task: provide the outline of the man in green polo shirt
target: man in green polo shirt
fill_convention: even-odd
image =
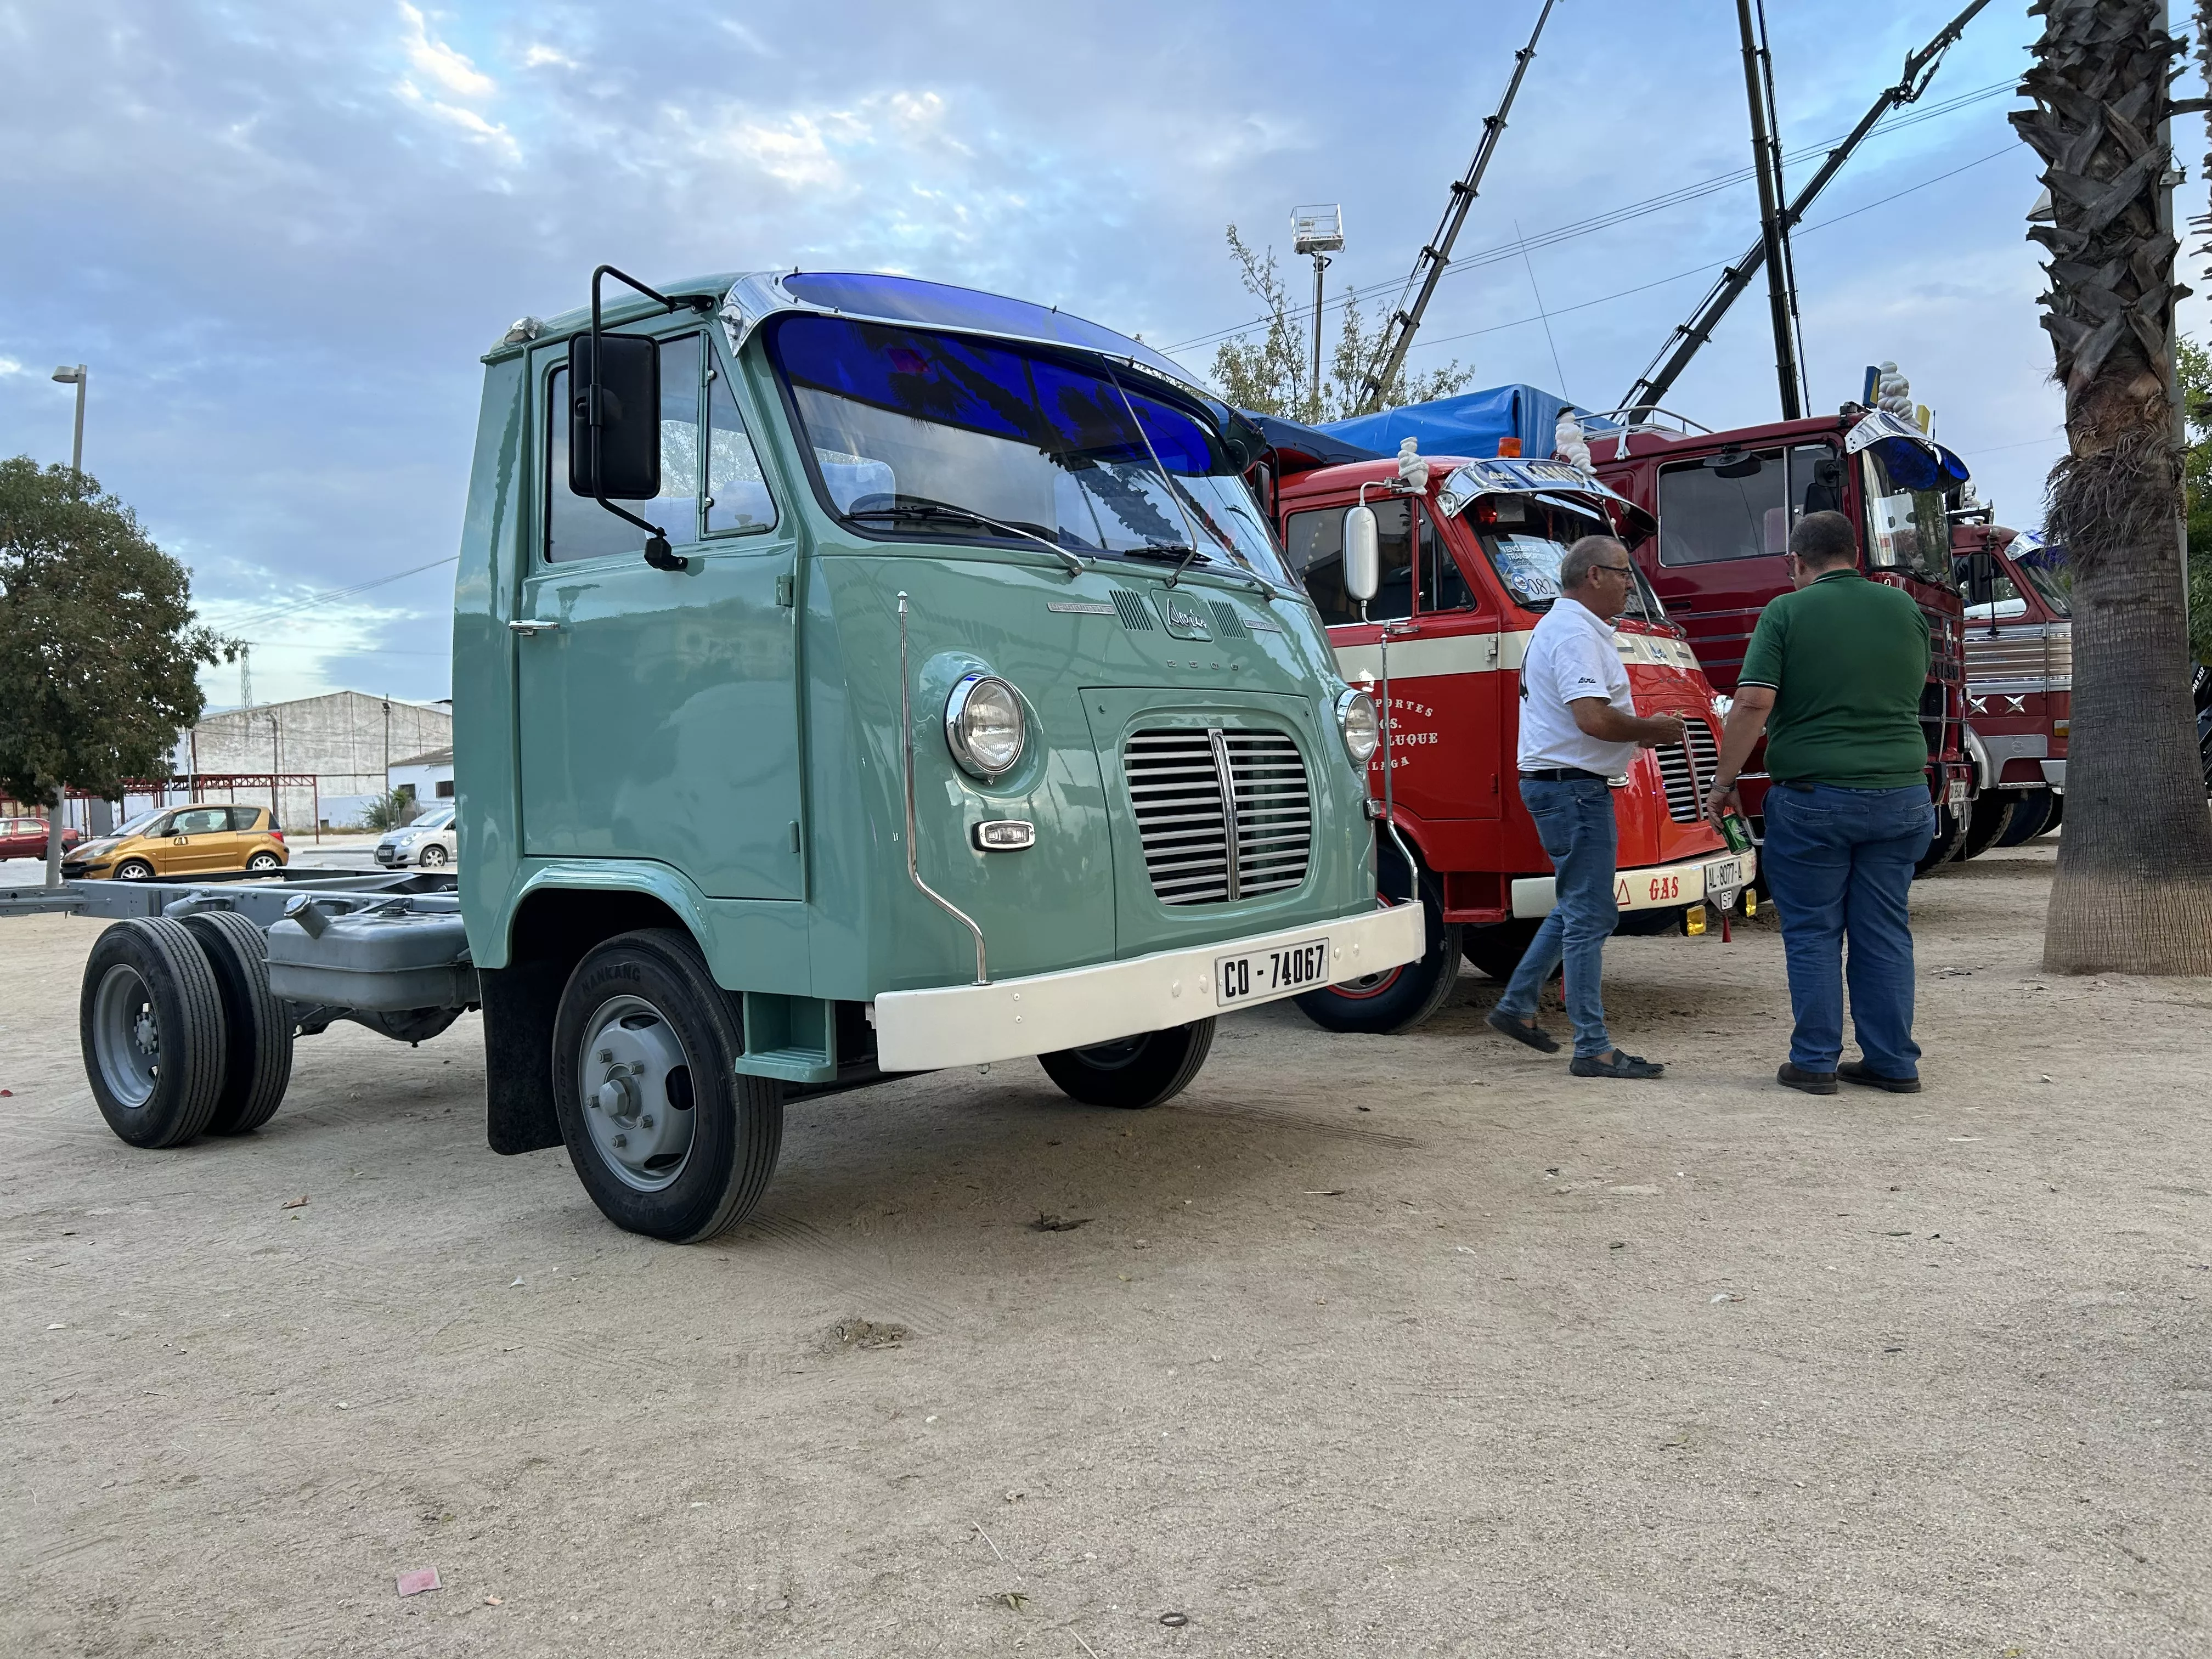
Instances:
[[[1790,538],[1793,592],[1767,603],[1753,633],[1724,732],[1708,807],[1715,817],[1740,806],[1735,779],[1764,732],[1769,778],[1761,860],[1782,923],[1795,1025],[1790,1056],[1777,1075],[1780,1084],[1813,1094],[1834,1095],[1838,1079],[1895,1092],[1917,1092],[1919,1049],[1911,1038],[1915,974],[1906,898],[1916,866],[1936,831],[1918,706],[1930,661],[1927,619],[1907,593],[1861,575],[1856,531],[1843,514],[1820,511],[1803,517]],[[1840,1064],[1845,977],[1863,1060]]]

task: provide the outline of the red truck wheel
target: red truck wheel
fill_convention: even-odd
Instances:
[[[1962,860],[1976,858],[2000,843],[2022,798],[2021,792],[1992,789],[1983,792],[1972,803],[1960,855]]]
[[[1297,1005],[1316,1024],[1328,1030],[1384,1035],[1408,1030],[1427,1021],[1447,1000],[1455,986],[1462,952],[1462,927],[1446,923],[1424,892],[1427,949],[1417,962],[1296,998]]]

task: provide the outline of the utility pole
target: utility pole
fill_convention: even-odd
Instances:
[[[87,366],[81,363],[72,368],[65,365],[56,368],[52,377],[56,383],[75,385],[75,419],[71,468],[74,474],[82,477],[82,455],[88,374]]]
[[[1310,255],[1314,263],[1314,307],[1309,418],[1318,422],[1321,417],[1322,320],[1325,270],[1331,261],[1327,256],[1341,249],[1344,244],[1340,205],[1316,204],[1293,209],[1294,251],[1298,255]]]
[[[1777,173],[1778,152],[1774,149],[1762,81],[1761,49],[1754,33],[1751,0],[1736,0],[1760,210],[1763,252],[1766,269],[1783,419],[1796,420],[1802,417],[1799,376],[1791,322],[1791,305],[1781,222],[1782,186]]]
[[[1656,411],[1675,383],[1765,262],[1763,238],[1724,270],[1687,320],[1677,325],[1619,407],[1633,424]],[[1947,50],[1990,0],[1972,0],[1928,43],[1905,59],[1900,81],[1881,92],[1850,134],[1836,145],[1785,210],[1781,227],[1786,237],[1886,114],[1917,100],[1929,86]]]

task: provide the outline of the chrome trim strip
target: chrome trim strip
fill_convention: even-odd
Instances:
[[[907,866],[911,882],[922,894],[963,925],[974,937],[976,959],[975,985],[988,984],[984,935],[979,926],[966,914],[932,888],[918,873],[914,744],[911,713],[908,635],[908,595],[902,590],[897,595],[900,641],[901,696]]]

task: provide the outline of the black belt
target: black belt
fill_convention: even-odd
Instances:
[[[1522,779],[1558,782],[1583,778],[1609,784],[1610,779],[1605,775],[1575,768],[1554,768],[1522,770],[1518,774]]]

